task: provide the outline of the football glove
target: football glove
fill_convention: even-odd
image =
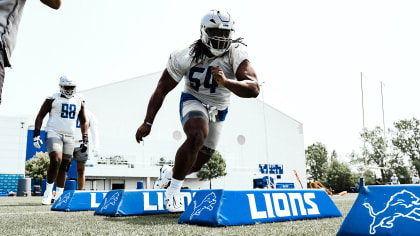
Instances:
[[[42,144],[43,144],[42,140],[40,136],[40,130],[36,129],[35,129],[33,133],[33,144],[35,148],[40,149]]]
[[[87,134],[83,134],[82,141],[81,146],[80,144],[80,149],[82,153],[85,153],[87,151],[88,145],[88,136]]]

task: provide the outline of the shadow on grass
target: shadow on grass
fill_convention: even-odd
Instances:
[[[171,225],[178,224],[178,220],[181,215],[181,213],[176,213],[172,214],[159,214],[153,215],[131,216],[111,217],[107,216],[105,217],[105,221],[119,222],[136,225],[145,225],[149,226],[156,225]]]
[[[21,203],[23,204],[17,203],[13,203],[11,204],[1,204],[0,207],[11,207],[11,206],[15,207],[19,207],[34,206],[41,206],[41,203]]]

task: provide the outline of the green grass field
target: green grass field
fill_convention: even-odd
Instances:
[[[50,210],[51,206],[41,206],[41,197],[0,197],[0,235],[318,235],[336,235],[345,217],[351,208],[358,194],[348,194],[343,196],[334,196],[333,200],[343,215],[344,217],[328,218],[313,220],[291,221],[274,223],[250,225],[214,228],[192,225],[178,224],[177,221],[181,214],[170,214],[124,217],[116,217],[94,216],[93,211],[71,212],[59,212]]]

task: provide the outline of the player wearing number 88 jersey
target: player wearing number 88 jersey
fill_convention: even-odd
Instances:
[[[259,93],[259,87],[256,74],[250,63],[241,38],[233,40],[234,22],[228,11],[211,10],[202,18],[200,30],[201,37],[189,47],[171,54],[169,60],[156,88],[149,101],[146,115],[143,122],[137,130],[135,139],[139,142],[150,133],[154,119],[168,93],[175,88],[184,77],[185,87],[180,99],[180,117],[186,139],[176,152],[174,166],[161,168],[160,176],[153,185],[158,188],[166,188],[170,179],[170,184],[165,193],[164,202],[166,209],[171,212],[184,211],[183,199],[180,195],[180,190],[186,175],[199,171],[204,164],[209,160],[216,148],[221,132],[222,124],[226,117],[231,92],[240,97],[248,98],[257,97]]]
[[[46,144],[50,159],[50,162],[47,173],[47,184],[42,202],[45,206],[51,204],[52,194],[52,190],[55,180],[57,179],[56,188],[57,197],[61,194],[64,189],[66,169],[72,158],[74,147],[74,132],[76,128],[76,124],[77,118],[79,118],[83,140],[82,145],[87,148],[88,141],[87,136],[88,129],[86,122],[86,116],[84,110],[84,101],[82,97],[75,93],[76,83],[70,78],[66,76],[61,76],[59,84],[60,88],[60,92],[48,97],[42,105],[35,121],[34,138],[34,146],[39,149],[42,142],[40,138],[40,131],[44,117],[49,113],[49,117],[46,129],[47,133]]]
[[[47,100],[53,100],[49,114],[49,118],[47,124],[46,130],[47,132],[51,131],[66,135],[73,136],[76,128],[76,122],[81,108],[81,104],[82,104],[84,100],[82,96],[76,93],[73,97],[69,98],[64,97],[61,93],[56,93],[51,96],[47,97]]]

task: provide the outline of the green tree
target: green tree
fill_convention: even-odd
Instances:
[[[390,158],[386,155],[386,151],[388,146],[384,139],[383,134],[383,130],[379,127],[374,128],[376,129],[370,130],[364,129],[362,133],[361,132],[361,137],[365,144],[363,151],[364,155],[366,164],[373,164],[381,168],[380,170],[381,174],[381,179],[384,181],[386,178],[385,167],[386,169],[389,159]]]
[[[375,174],[374,172],[370,170],[366,170],[363,174],[365,185],[375,185],[376,183],[376,179]],[[360,177],[357,181],[357,183],[360,183]]]
[[[385,180],[386,182],[390,182],[393,174],[397,174],[396,175],[401,184],[407,184],[411,183],[411,177],[409,168],[405,164],[401,154],[398,152],[394,150],[394,151],[391,155],[391,157],[387,165],[388,168],[384,170],[385,176]]]
[[[333,160],[325,171],[326,172],[326,176],[325,180],[323,184],[326,188],[330,187],[337,192],[340,192],[346,190],[350,190],[355,184],[352,178],[352,173],[350,169],[347,165],[346,163],[342,163],[337,160]]]
[[[356,170],[357,171],[352,173],[353,175],[353,181],[355,185],[360,183],[360,178],[363,177],[365,185],[375,185],[376,183],[376,177],[375,173],[371,170],[365,168],[363,164],[364,164],[364,162],[363,158],[360,158],[358,154],[357,154],[353,151],[350,155],[351,160],[349,163],[352,167],[357,166]]]
[[[47,176],[47,171],[49,163],[50,162],[48,153],[42,152],[37,152],[35,156],[27,161],[25,167],[25,176],[30,177],[35,180],[41,180],[46,178]]]
[[[354,151],[353,151],[349,154],[349,158],[351,159],[349,163],[352,167],[356,167],[356,171],[353,175],[353,182],[356,184],[360,184],[360,178],[363,177],[364,179],[364,184],[367,185],[375,185],[376,183],[376,176],[374,172],[366,168],[364,164],[365,162],[364,158]]]
[[[357,153],[353,150],[352,151],[349,155],[348,153],[348,157],[350,160],[349,164],[357,168],[357,172],[362,176],[363,173],[365,168],[364,165],[364,158],[362,157]]]
[[[407,157],[411,160],[412,165],[417,175],[420,175],[420,120],[414,118],[410,119],[412,120],[405,119],[407,120],[401,120],[394,123],[396,130],[393,134],[392,143],[396,149],[400,151],[401,155]]]
[[[212,188],[211,185],[211,180],[220,177],[224,176],[228,173],[225,172],[226,168],[226,164],[225,161],[221,155],[217,150],[211,157],[207,163],[203,165],[201,169],[197,174],[198,177],[200,181],[210,180],[210,189]]]
[[[395,168],[395,173],[398,178],[398,179],[401,184],[411,184],[412,182],[411,175],[409,169],[405,166],[399,166]]]
[[[338,155],[336,151],[334,150],[333,150],[330,156],[330,161],[329,159],[330,164],[333,160],[337,160],[338,159]]]
[[[309,176],[308,179],[312,179],[312,181],[318,181],[323,182],[325,174],[325,169],[327,168],[328,164],[328,152],[324,144],[318,142],[314,144],[311,144],[313,145],[307,147],[305,151],[306,161],[307,170],[306,171]]]

